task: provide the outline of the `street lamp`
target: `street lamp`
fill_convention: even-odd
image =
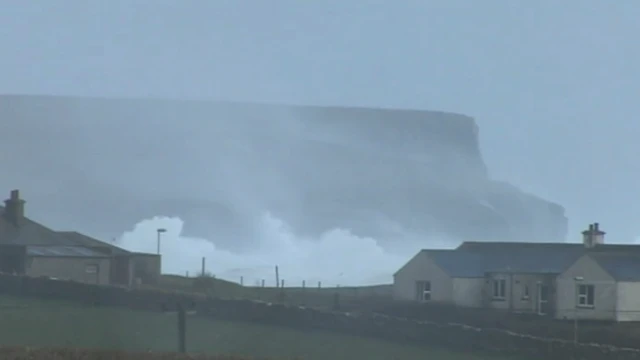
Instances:
[[[166,232],[166,229],[162,228],[158,228],[157,231],[157,254],[160,255],[161,235],[161,234]]]
[[[584,278],[581,276],[577,276],[572,280],[574,280],[574,284],[575,292],[574,300],[575,304],[574,309],[574,345],[577,346],[578,340],[578,314],[579,296],[579,292],[578,283],[584,281]]]

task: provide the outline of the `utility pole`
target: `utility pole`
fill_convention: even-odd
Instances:
[[[278,288],[280,284],[279,275],[279,269],[277,265],[275,267],[276,288]]]
[[[157,255],[160,255],[161,243],[161,234],[166,232],[166,229],[162,228],[158,228],[157,231]]]
[[[201,272],[201,276],[204,277],[206,273],[206,258],[204,257],[202,257]]]

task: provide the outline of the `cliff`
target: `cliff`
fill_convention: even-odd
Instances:
[[[163,100],[109,99],[27,96],[1,96],[0,101],[0,154],[3,166],[0,189],[22,188],[31,215],[58,228],[75,228],[100,237],[115,236],[142,219],[156,215],[179,216],[186,222],[187,235],[209,238],[226,247],[240,247],[252,244],[257,219],[266,210],[288,222],[297,233],[312,236],[335,227],[350,228],[356,235],[371,236],[384,241],[403,239],[399,234],[416,234],[425,239],[437,235],[452,239],[501,240],[564,240],[568,223],[562,207],[518,190],[515,186],[491,180],[479,150],[477,125],[471,117],[443,112]]]

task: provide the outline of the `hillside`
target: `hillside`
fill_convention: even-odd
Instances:
[[[479,150],[478,128],[473,119],[465,115],[428,111],[297,106],[140,99],[106,99],[28,96],[0,96],[0,152],[4,168],[0,189],[21,188],[28,198],[30,214],[57,228],[76,229],[103,238],[116,237],[142,219],[157,215],[178,216],[186,221],[186,235],[214,239],[219,246],[234,248],[250,247],[255,238],[256,220],[267,211],[284,220],[299,234],[313,236],[335,227],[349,228],[357,235],[374,237],[383,241],[402,240],[407,233],[425,239],[432,235],[454,239],[530,240],[535,239],[564,240],[567,224],[563,208],[506,184],[491,180]]]

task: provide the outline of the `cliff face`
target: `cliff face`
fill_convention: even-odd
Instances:
[[[417,234],[425,238],[437,234],[460,240],[564,240],[568,223],[562,207],[490,179],[479,151],[477,126],[471,117],[442,112],[243,104],[235,103],[16,96],[0,96],[0,154],[3,166],[0,189],[21,188],[28,202],[28,213],[59,228],[75,228],[100,237],[115,236],[142,219],[156,215],[179,216],[186,222],[187,235],[209,238],[226,247],[242,247],[252,244],[256,220],[266,210],[287,221],[299,234],[314,235],[335,227],[347,227],[358,235],[374,237],[384,242],[402,238],[399,233]]]

